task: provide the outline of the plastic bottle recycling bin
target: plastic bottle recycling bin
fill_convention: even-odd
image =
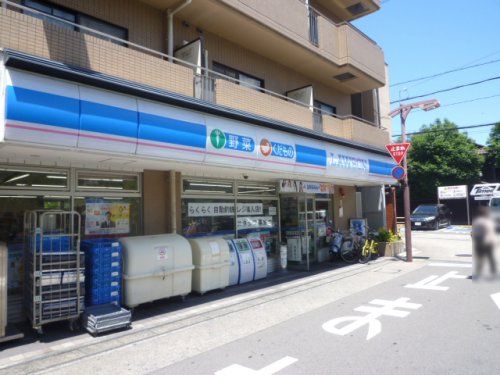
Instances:
[[[254,273],[254,280],[261,279],[267,277],[267,256],[265,246],[259,238],[250,238],[248,240],[251,246],[254,260],[254,264],[255,268]]]
[[[233,240],[228,240],[226,241],[229,247],[230,264],[229,271],[229,286],[236,285],[238,284],[239,280],[240,267],[239,262],[238,255],[235,246],[232,241]]]
[[[240,284],[248,282],[253,281],[254,277],[254,261],[251,246],[246,238],[239,239],[233,239],[232,242],[234,245],[238,256],[240,269],[238,283]]]
[[[208,291],[216,289],[223,289],[229,285],[229,271],[230,267],[229,254],[229,247],[226,241],[221,237],[201,237],[188,240],[191,246],[194,268],[192,276],[192,290],[202,294]]]
[[[121,239],[123,250],[123,302],[126,306],[134,307],[140,304],[174,296],[185,296],[191,292],[192,274],[193,267],[191,248],[189,242],[181,236],[176,234],[163,234],[161,235],[130,237]]]

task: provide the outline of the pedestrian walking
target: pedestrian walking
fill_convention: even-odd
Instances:
[[[494,255],[495,241],[496,243],[495,232],[495,228],[494,223],[490,216],[488,207],[481,206],[478,210],[477,214],[472,223],[472,230],[471,234],[473,242],[474,257],[475,265],[475,270],[474,279],[480,278],[485,259],[489,262],[491,273],[494,278],[496,275],[496,264]]]

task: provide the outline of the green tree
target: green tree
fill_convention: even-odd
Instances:
[[[491,163],[497,167],[500,167],[500,123],[498,123],[491,129],[487,143],[488,155],[487,157]]]
[[[446,119],[442,121],[438,119],[432,124],[423,126],[420,130],[422,134],[414,135],[411,139],[412,146],[408,155],[408,167],[412,198],[413,202],[435,202],[437,198],[437,186],[473,184],[480,180],[483,160],[474,141],[465,134],[460,133],[456,125]]]

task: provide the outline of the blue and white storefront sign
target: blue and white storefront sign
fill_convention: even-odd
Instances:
[[[5,98],[1,102],[0,142],[30,145],[26,152],[32,147],[60,147],[88,152],[116,153],[144,160],[149,158],[223,166],[229,168],[239,168],[288,174],[341,178],[374,183],[392,183],[391,172],[394,164],[389,157],[271,129],[267,129],[241,122],[87,86],[12,69],[4,71]]]
[[[311,182],[286,179],[280,181],[279,188],[280,193],[301,193],[324,194],[334,194],[334,185],[330,183]]]

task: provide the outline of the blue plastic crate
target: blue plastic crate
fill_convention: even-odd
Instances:
[[[84,251],[86,256],[86,288],[87,304],[92,305],[107,303],[115,303],[119,305],[121,300],[122,256],[122,248],[119,242],[114,239],[94,239],[82,241],[81,247]]]
[[[91,280],[87,281],[88,288],[92,289],[97,288],[113,287],[120,286],[121,284],[121,278],[115,277],[117,278],[108,277],[110,278],[92,278]]]
[[[120,304],[121,300],[121,285],[116,286],[92,288],[89,293],[85,294],[89,305],[108,303],[115,303]]]
[[[43,247],[42,252],[66,252],[71,251],[71,236],[69,235],[44,234],[43,240],[41,234],[36,234],[36,250],[40,252],[41,243]]]

